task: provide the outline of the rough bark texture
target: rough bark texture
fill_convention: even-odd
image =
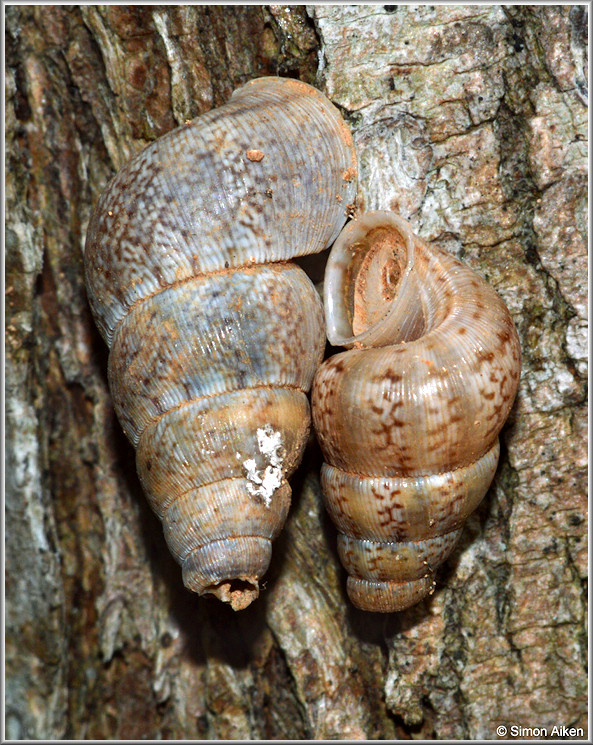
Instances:
[[[586,372],[587,368],[586,63],[586,6],[372,6],[84,6],[23,6],[6,8],[7,229],[6,234],[6,735],[10,738],[328,738],[495,738],[497,726],[547,727],[563,725],[586,728]],[[294,508],[275,549],[266,589],[255,605],[240,613],[187,593],[134,473],[134,455],[115,420],[106,383],[106,352],[86,305],[81,254],[91,209],[106,181],[140,147],[187,119],[221,103],[242,82],[263,74],[290,75],[314,83],[342,109],[353,130],[360,158],[361,205],[399,210],[423,236],[446,247],[486,277],[506,300],[522,337],[524,365],[518,400],[503,434],[503,454],[494,484],[477,513],[468,521],[460,546],[439,574],[436,595],[406,613],[384,617],[355,610],[345,599],[345,577],[335,555],[335,533],[322,509],[318,481],[320,454],[313,440],[294,481]]]

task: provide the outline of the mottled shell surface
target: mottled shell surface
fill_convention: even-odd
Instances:
[[[495,474],[499,453],[499,433],[513,405],[520,374],[520,348],[516,330],[506,306],[494,290],[470,268],[414,235],[406,221],[389,212],[370,212],[348,225],[334,244],[327,266],[324,286],[327,333],[331,344],[349,348],[325,361],[315,376],[312,400],[314,425],[325,459],[321,477],[326,506],[339,531],[338,552],[349,575],[347,587],[350,598],[361,609],[388,612],[406,609],[434,590],[434,572],[453,550],[466,518],[479,505]]]
[[[226,104],[169,133],[138,154],[115,177],[100,198],[88,229],[85,257],[87,291],[96,322],[110,348],[109,381],[117,416],[137,452],[138,473],[152,508],[161,519],[170,550],[181,565],[186,587],[201,594],[211,593],[240,610],[258,595],[260,578],[269,566],[272,539],[281,531],[291,501],[288,479],[301,459],[311,422],[307,393],[324,349],[323,308],[311,281],[289,258],[321,251],[335,239],[345,221],[345,206],[355,198],[356,162],[351,136],[337,109],[317,90],[296,80],[261,77],[238,89]]]

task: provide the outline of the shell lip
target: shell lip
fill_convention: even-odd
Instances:
[[[370,211],[349,223],[342,231],[331,249],[326,268],[324,287],[324,305],[328,338],[331,344],[348,348],[357,347],[381,346],[395,342],[392,326],[396,316],[401,314],[401,306],[408,294],[413,294],[415,289],[411,278],[414,262],[417,240],[408,221],[396,214],[388,211]],[[405,266],[400,276],[396,290],[396,294],[386,313],[361,332],[355,333],[348,306],[348,284],[352,261],[355,253],[352,247],[362,241],[374,228],[384,228],[392,231],[403,240]]]

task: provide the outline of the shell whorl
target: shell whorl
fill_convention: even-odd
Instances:
[[[348,572],[348,592],[353,602],[362,609],[388,612],[409,607],[434,589],[434,571],[452,551],[464,521],[484,496],[495,473],[499,453],[498,436],[513,404],[520,373],[520,349],[517,334],[508,310],[494,290],[467,266],[415,236],[406,221],[390,212],[371,212],[349,224],[332,247],[324,285],[327,333],[331,343],[349,348],[325,361],[315,376],[312,399],[314,424],[326,462],[321,473],[326,506],[340,533],[338,540],[340,556]]]
[[[289,258],[321,251],[332,242],[345,222],[345,207],[356,195],[356,161],[352,139],[338,111],[320,92],[297,80],[261,77],[238,89],[227,103],[159,139],[126,164],[103,192],[89,225],[85,253],[86,288],[97,325],[110,348],[109,383],[119,421],[137,452],[137,470],[150,504],[161,519],[169,548],[182,566],[185,585],[200,594],[211,593],[240,610],[258,595],[259,580],[270,562],[271,541],[282,528],[290,503],[289,477],[300,461],[311,423],[307,392],[324,350],[323,308],[311,281]]]

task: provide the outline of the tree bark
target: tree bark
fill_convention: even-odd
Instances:
[[[6,9],[6,731],[8,739],[291,739],[496,738],[498,727],[546,728],[574,725],[587,737],[586,535],[587,211],[586,6],[317,6],[13,6]],[[358,611],[348,603],[335,547],[335,532],[323,510],[318,478],[321,456],[313,437],[293,484],[293,508],[275,550],[265,590],[253,605],[239,613],[187,592],[135,476],[134,455],[115,418],[106,385],[107,351],[94,326],[83,289],[82,254],[89,214],[107,180],[144,144],[227,99],[234,87],[267,73],[293,76],[314,84],[341,108],[353,131],[360,161],[359,209],[394,209],[411,220],[417,233],[459,256],[489,280],[510,307],[522,340],[523,370],[517,402],[502,436],[503,453],[493,486],[475,515],[468,520],[460,545],[438,575],[437,593],[408,612],[384,616]]]

